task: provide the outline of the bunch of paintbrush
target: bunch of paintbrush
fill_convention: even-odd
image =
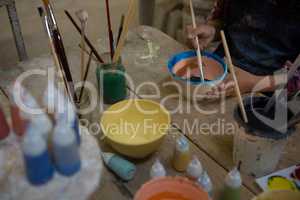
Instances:
[[[108,29],[109,43],[110,47],[110,51],[111,59],[113,58],[114,54],[114,38],[112,28],[110,15],[109,0],[105,0],[106,8],[107,21]]]
[[[59,65],[59,67],[63,76],[64,81],[68,95],[69,95],[73,102],[77,102],[77,98],[74,87],[73,79],[70,70],[68,62],[63,43],[57,24],[53,11],[52,7],[50,4],[49,0],[43,0],[44,5],[45,9],[45,25],[47,28],[47,32],[49,29],[49,37],[51,37],[50,43],[53,43],[53,51],[56,62],[58,61],[57,65]]]
[[[137,4],[136,0],[130,0],[129,3],[128,10],[124,20],[124,22],[120,28],[121,30],[120,39],[118,40],[118,44],[116,48],[116,50],[113,57],[112,62],[114,63],[118,62],[121,55],[122,50],[125,44],[125,42],[128,32],[130,23],[132,22],[136,13],[137,9],[136,10],[137,5],[135,4]]]
[[[85,36],[84,37],[86,43],[89,47],[93,53],[96,57],[97,59],[100,63],[104,63],[103,59],[101,57],[94,46],[92,44],[89,39]],[[81,34],[81,30],[80,28],[75,21],[71,15],[66,9],[65,11],[64,11],[66,15],[74,26],[78,32],[79,33]]]

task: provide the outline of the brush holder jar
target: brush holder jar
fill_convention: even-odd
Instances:
[[[277,127],[268,125],[260,116],[264,116],[263,110],[269,98],[261,97],[244,97],[244,103],[249,122],[246,124],[242,119],[239,107],[236,108],[234,114],[238,129],[234,137],[233,159],[236,165],[241,161],[241,172],[251,176],[260,177],[268,174],[274,171],[276,168],[287,144],[288,138],[295,132],[295,128],[287,128],[285,132],[278,131],[280,127],[285,125],[284,122],[275,123]],[[287,110],[287,116],[289,120],[292,116],[291,111]],[[274,116],[274,112],[267,116],[272,120]]]
[[[119,62],[120,63],[110,64],[100,64],[97,68],[96,73],[98,82],[98,86],[100,94],[100,98],[103,98],[104,103],[107,104],[113,104],[125,99],[127,97],[126,76],[125,69],[123,65]]]

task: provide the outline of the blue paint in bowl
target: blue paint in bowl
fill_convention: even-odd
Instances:
[[[178,76],[177,75],[173,73],[173,69],[176,64],[181,61],[189,58],[196,57],[197,57],[197,55],[196,51],[192,50],[190,51],[188,51],[182,52],[173,56],[169,61],[168,64],[168,70],[174,79],[186,82],[186,83],[194,85],[198,85],[202,84],[206,85],[213,86],[220,82],[224,80],[227,75],[228,71],[227,65],[225,64],[224,60],[217,55],[216,54],[204,51],[202,52],[202,56],[204,56],[213,59],[219,63],[223,68],[224,73],[220,76],[218,77],[214,80],[207,80],[201,81],[201,79],[197,80],[186,79]]]

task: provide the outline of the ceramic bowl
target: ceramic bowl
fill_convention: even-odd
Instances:
[[[196,79],[190,79],[191,74],[195,75],[200,77],[200,73],[198,67],[197,59],[197,55],[195,51],[186,51],[175,55],[169,60],[168,65],[168,70],[174,81],[176,81],[180,86],[182,90],[182,95],[186,98],[190,100],[202,100],[205,96],[207,92],[220,83],[226,78],[227,74],[227,66],[224,61],[224,60],[215,54],[203,51],[202,54],[202,60],[204,65],[203,68],[204,76],[206,80],[202,81],[201,82],[200,78]],[[184,75],[181,73],[182,69],[186,68],[187,64],[191,70],[189,75]]]
[[[156,151],[162,142],[164,137],[167,133],[171,121],[169,112],[161,105],[151,100],[129,99],[117,103],[113,105],[107,110],[104,112],[100,122],[103,134],[110,145],[118,152],[129,157],[136,158],[143,158]]]
[[[188,200],[209,200],[209,196],[201,187],[197,185],[193,182],[185,178],[181,177],[165,177],[161,178],[156,178],[143,185],[136,194],[134,198],[134,200],[159,200],[172,199],[177,200],[181,199]]]

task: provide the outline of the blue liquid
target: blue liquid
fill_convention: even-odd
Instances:
[[[72,144],[67,146],[63,146],[55,145],[53,150],[55,155],[55,166],[58,173],[65,176],[71,176],[75,174],[79,171],[80,171],[81,165],[78,146],[75,142],[74,144]]]
[[[29,182],[33,185],[41,185],[47,183],[53,176],[54,172],[54,168],[47,150],[45,150],[41,155],[35,156],[25,155],[24,153],[24,157],[26,172],[27,178]]]

